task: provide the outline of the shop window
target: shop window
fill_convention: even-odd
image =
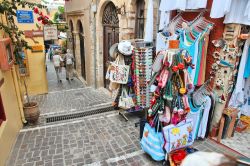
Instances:
[[[6,120],[6,118],[5,114],[2,100],[1,95],[0,93],[0,124],[1,126],[2,122]]]
[[[144,8],[145,4],[144,0],[137,0],[136,7],[137,5],[136,15],[136,19],[135,23],[136,21],[135,30],[135,37],[139,39],[143,39],[144,35],[144,19],[145,21],[144,14],[144,10],[145,12]]]

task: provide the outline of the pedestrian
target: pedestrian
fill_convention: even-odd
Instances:
[[[51,45],[48,51],[48,53],[50,61],[52,61],[54,53],[54,51]]]
[[[73,80],[73,65],[74,59],[73,54],[72,54],[70,49],[67,49],[67,52],[64,58],[64,60],[66,64],[66,80]]]
[[[62,82],[61,78],[60,80],[61,66],[60,65],[63,60],[60,55],[60,52],[57,50],[56,50],[53,56],[53,62],[57,77],[57,81],[60,82]]]

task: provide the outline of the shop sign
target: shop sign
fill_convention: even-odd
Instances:
[[[67,28],[66,24],[58,24],[57,27],[58,25],[58,30],[65,30]]]
[[[16,14],[18,23],[34,23],[33,12],[34,11],[19,10],[17,10]]]
[[[25,30],[24,33],[25,37],[28,38],[39,37],[43,37],[43,31],[41,30]]]
[[[48,26],[44,26],[44,40],[46,41],[50,40],[54,40],[58,39],[58,37],[57,26],[55,25],[46,25]]]
[[[41,45],[33,45],[35,46],[31,46],[31,51],[34,52],[43,52],[43,46]]]
[[[27,39],[28,38],[32,39],[34,43],[39,43],[39,42],[34,40],[34,37],[43,37],[43,31],[41,30],[26,30],[24,31],[24,35]]]

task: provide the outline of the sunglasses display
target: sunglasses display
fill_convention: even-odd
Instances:
[[[149,107],[150,105],[150,101],[151,97],[149,81],[151,80],[151,75],[153,60],[153,50],[154,49],[145,47],[146,48],[137,48],[135,47],[133,51],[134,61],[134,67],[135,81],[134,79],[135,85],[135,92],[137,96],[136,99],[136,103],[141,107]]]

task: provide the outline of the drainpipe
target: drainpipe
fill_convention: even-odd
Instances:
[[[25,120],[23,109],[23,105],[20,94],[21,94],[19,84],[18,82],[15,68],[13,67],[15,67],[14,65],[11,69],[11,73],[13,78],[15,90],[17,99],[18,99],[18,105],[21,117],[21,119],[24,124],[27,123],[26,118]]]
[[[93,34],[94,44],[94,86],[96,90],[97,88],[97,77],[96,79],[97,75],[97,70],[96,72],[97,68],[97,61],[96,63],[97,59],[97,54],[96,56],[97,52],[97,48],[96,33],[96,20],[97,4],[97,0],[95,0],[95,9],[92,9],[94,16],[94,26],[93,24],[94,28]],[[92,5],[94,4],[93,2]]]

